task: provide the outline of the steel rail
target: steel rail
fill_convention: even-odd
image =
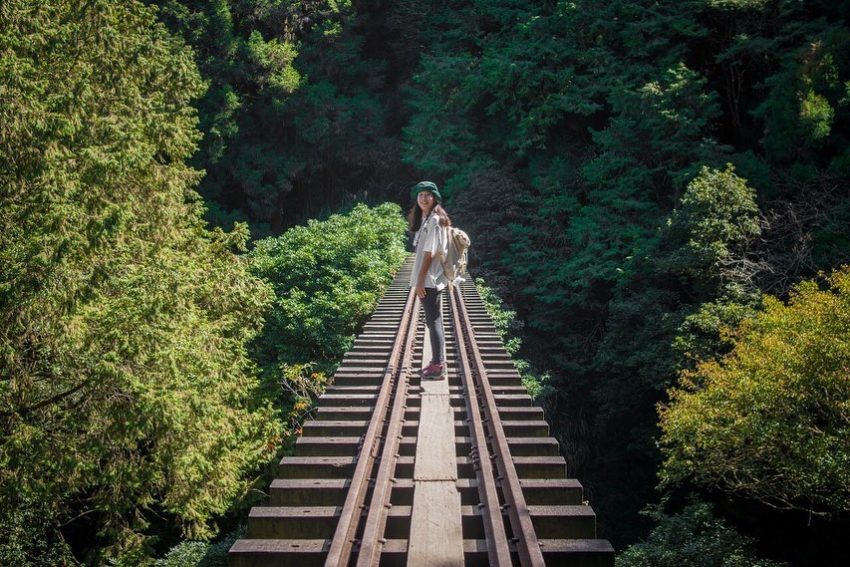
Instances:
[[[484,401],[483,407],[486,419],[489,424],[491,443],[494,453],[493,457],[499,470],[502,492],[506,504],[521,565],[526,566],[544,566],[545,562],[531,518],[514,465],[493,392],[489,382],[481,354],[475,339],[473,326],[459,288],[453,286],[459,308],[458,313],[467,342],[472,353],[473,365],[479,388]]]
[[[497,488],[487,446],[487,436],[482,419],[468,352],[465,345],[472,340],[471,330],[462,325],[460,308],[456,297],[450,292],[452,317],[464,391],[467,405],[467,420],[473,433],[470,457],[475,464],[476,473],[484,533],[491,565],[511,565],[510,550],[498,497]]]
[[[381,382],[381,388],[375,403],[375,411],[364,436],[360,453],[332,541],[325,560],[325,567],[343,567],[349,564],[354,548],[356,533],[360,524],[361,514],[369,485],[370,477],[381,439],[380,437],[386,417],[390,395],[401,370],[399,363],[403,360],[404,348],[409,335],[414,334],[418,321],[418,300],[412,288],[409,292],[402,317],[398,327],[401,332],[397,334],[389,360]]]
[[[379,470],[375,481],[371,500],[368,508],[356,565],[360,567],[377,567],[380,561],[382,547],[385,541],[383,534],[386,526],[396,462],[402,431],[411,367],[414,343],[419,317],[413,317],[405,339],[400,371],[394,396],[392,413],[388,424],[382,453],[379,463]],[[414,303],[414,309],[418,315],[418,304]]]

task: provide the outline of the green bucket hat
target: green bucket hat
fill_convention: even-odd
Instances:
[[[413,187],[411,191],[411,195],[414,201],[415,201],[419,193],[423,191],[427,191],[433,194],[435,198],[437,203],[442,203],[442,197],[435,183],[428,181],[422,181],[417,184]]]

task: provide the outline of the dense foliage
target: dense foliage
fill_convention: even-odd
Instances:
[[[227,567],[229,550],[237,540],[246,534],[243,528],[232,531],[215,543],[210,543],[205,541],[189,540],[180,543],[169,550],[165,555],[154,562],[152,567]]]
[[[616,567],[682,567],[781,567],[786,564],[758,558],[753,550],[753,541],[742,536],[726,523],[715,517],[711,506],[704,503],[691,503],[680,512],[672,515],[666,515],[660,507],[651,507],[647,514],[658,522],[646,541],[631,546],[616,558]]]
[[[334,215],[325,220],[311,220],[307,225],[293,227],[280,236],[257,241],[249,256],[253,273],[272,284],[275,296],[264,330],[258,341],[259,359],[264,364],[293,364],[316,363],[327,371],[350,347],[358,330],[374,309],[383,291],[406,255],[405,246],[406,224],[397,205],[387,203],[373,208],[359,204],[347,213]]]
[[[43,2],[14,0],[0,6],[0,203],[0,526],[0,564],[55,564],[69,561],[66,539],[72,540],[77,556],[96,562],[115,556],[130,564],[143,554],[151,522],[180,526],[186,535],[207,536],[211,518],[227,510],[246,485],[245,473],[265,457],[276,427],[269,406],[254,397],[258,386],[255,365],[247,355],[247,344],[257,333],[272,290],[248,271],[247,262],[232,251],[244,247],[248,232],[243,225],[230,234],[206,229],[194,189],[200,173],[184,165],[198,142],[197,116],[189,102],[203,90],[191,53],[156,20],[155,11],[137,2]]]
[[[199,67],[210,86],[198,104],[204,138],[193,163],[207,172],[198,189],[210,204],[208,218],[217,225],[249,218],[254,235],[264,236],[320,214],[331,212],[356,197],[378,200],[412,179],[400,159],[399,143],[386,132],[392,128],[386,102],[377,94],[386,81],[384,64],[365,53],[363,36],[356,33],[355,13],[349,0],[324,2],[312,0],[240,1],[157,0],[162,20],[194,47]]]
[[[845,267],[828,278],[833,289],[821,290],[814,281],[796,285],[787,306],[773,297],[766,297],[764,311],[744,322],[735,334],[733,351],[721,359],[702,362],[694,371],[686,373],[682,385],[673,391],[670,404],[662,413],[661,427],[665,458],[662,477],[668,482],[678,482],[690,476],[699,484],[714,486],[783,508],[795,508],[816,513],[847,511],[850,507],[850,317],[850,267]]]
[[[315,397],[323,391],[330,373],[350,348],[359,329],[371,313],[405,256],[405,222],[397,205],[388,203],[372,208],[360,203],[347,213],[334,215],[324,220],[311,220],[307,225],[293,227],[280,236],[259,240],[249,255],[252,273],[272,284],[274,295],[263,331],[254,343],[252,352],[264,371],[264,381],[272,396],[278,397],[291,434],[298,430]]]

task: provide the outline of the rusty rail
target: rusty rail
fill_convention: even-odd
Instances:
[[[458,353],[461,366],[462,378],[468,414],[468,422],[474,436],[471,446],[470,456],[473,460],[478,480],[478,489],[481,502],[479,506],[483,517],[485,536],[489,553],[495,565],[511,565],[510,550],[502,519],[502,514],[497,491],[497,487],[487,449],[487,434],[481,414],[468,349],[458,344]],[[450,297],[452,320],[458,341],[462,338],[467,345],[472,334],[468,318],[462,319],[465,312],[461,307],[462,301],[456,288]]]
[[[545,564],[513,461],[484,363],[466,307],[459,289],[454,287],[451,295],[453,315],[456,329],[460,329],[465,342],[464,348],[458,349],[464,365],[465,385],[471,410],[472,426],[476,433],[475,450],[482,465],[481,452],[487,452],[487,445],[478,420],[476,388],[480,391],[483,400],[484,420],[489,431],[489,437],[495,452],[491,455],[499,472],[499,479],[508,512],[521,565],[539,567]],[[488,539],[488,546],[500,565],[510,565],[510,559],[501,559],[507,545],[502,540],[505,529],[493,526],[494,536]],[[489,503],[485,508],[489,517],[497,516],[492,522],[502,524],[502,511],[493,509]],[[472,359],[472,372],[467,374],[468,356]],[[489,472],[489,466],[481,466],[488,476],[493,474]],[[485,484],[490,485],[489,478]],[[488,504],[491,498],[487,495]]]
[[[404,418],[405,404],[411,372],[411,363],[418,316],[413,316],[405,334],[403,350],[403,362],[397,381],[394,397],[392,415],[388,425],[379,467],[365,524],[357,561],[357,567],[378,566],[382,545],[385,541],[383,534],[390,505],[390,494]],[[418,299],[411,289],[414,313],[418,314]],[[399,327],[404,328],[404,320]]]

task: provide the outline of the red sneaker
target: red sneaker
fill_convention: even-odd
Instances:
[[[442,363],[432,362],[422,370],[421,378],[426,379],[440,379],[444,378],[447,373],[446,363]]]

